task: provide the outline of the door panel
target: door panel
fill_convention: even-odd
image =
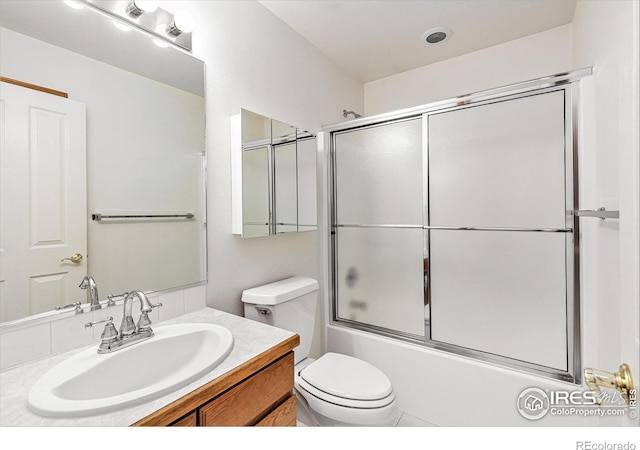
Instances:
[[[7,321],[53,309],[56,306],[81,300],[78,285],[86,273],[86,219],[86,151],[85,108],[83,104],[60,97],[5,83],[0,83],[3,112],[0,132],[2,145],[0,156],[2,175],[2,203],[0,269],[0,279],[4,286],[0,304],[0,321]],[[78,264],[63,259],[79,252],[85,258]]]
[[[422,225],[422,160],[421,119],[414,119],[351,131],[335,136],[336,180],[336,187],[338,194],[336,200],[337,224],[389,224]]]
[[[337,278],[338,294],[337,312],[340,318],[346,319],[417,336],[424,336],[423,237],[423,229],[368,228],[339,228],[336,235],[338,268]]]
[[[564,90],[446,112],[428,116],[429,137],[428,142],[429,168],[429,208],[430,226],[502,227],[565,228],[566,213],[565,202],[565,151]]]
[[[573,345],[568,340],[573,334],[573,264],[570,260],[573,235],[568,228],[568,209],[572,209],[571,187],[571,153],[566,153],[570,120],[565,117],[567,91],[560,89],[513,97],[428,115],[428,195],[431,340],[564,372],[573,371],[571,356]]]
[[[431,286],[431,339],[561,370],[567,371],[567,334],[565,252],[565,233],[432,230],[430,240]]]

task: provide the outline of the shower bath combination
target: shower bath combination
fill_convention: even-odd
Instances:
[[[578,81],[592,72],[587,68],[393,113],[347,122],[324,128],[322,141],[330,159],[330,275],[333,324],[380,334],[560,380],[580,383],[579,262],[579,221],[578,200],[577,165]]]

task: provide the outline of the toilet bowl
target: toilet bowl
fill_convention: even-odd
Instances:
[[[295,366],[295,388],[299,400],[299,404],[311,424],[323,426],[394,426],[398,419],[398,411],[396,399],[389,380],[380,370],[366,362],[350,356],[334,353],[326,353],[317,360],[307,358]]]
[[[300,337],[300,346],[295,349],[295,388],[297,395],[297,405],[299,420],[308,425],[333,426],[393,426],[398,421],[399,413],[395,393],[387,376],[372,364],[351,356],[330,352],[323,355],[316,360],[309,358],[315,318],[318,284],[316,280],[306,277],[294,277],[246,290],[241,297],[244,303],[245,317],[297,333]]]

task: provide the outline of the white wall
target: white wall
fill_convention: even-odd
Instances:
[[[206,62],[208,182],[208,227],[209,279],[207,293],[207,305],[232,313],[242,314],[241,292],[247,288],[295,275],[302,275],[319,278],[317,232],[245,239],[232,235],[231,224],[230,133],[229,118],[243,108],[314,132],[324,124],[343,121],[342,110],[348,107],[361,108],[363,101],[362,84],[345,73],[323,54],[260,4],[253,1],[169,1],[160,3],[167,10],[186,8],[194,14],[198,23],[193,38],[193,54]]]
[[[587,110],[591,115],[584,124],[590,140],[595,137],[598,146],[614,148],[589,159],[586,175],[598,178],[597,186],[590,186],[588,177],[585,197],[599,204],[581,204],[585,208],[605,207],[622,210],[625,216],[618,224],[597,219],[588,226],[601,228],[595,243],[586,247],[592,251],[583,267],[582,278],[587,292],[583,302],[583,364],[609,371],[617,371],[620,362],[628,362],[638,374],[638,182],[638,2],[579,2],[575,23],[470,54],[365,84],[365,110],[368,115],[410,107],[467,93],[592,65],[596,68],[595,83]],[[525,374],[442,352],[331,325],[327,329],[326,349],[356,356],[373,363],[389,375],[398,395],[400,409],[439,426],[546,426],[637,425],[638,421],[628,417],[602,419],[573,416],[547,416],[535,423],[522,418],[516,410],[516,400],[522,391],[531,386],[555,390],[573,390],[575,386]],[[616,40],[600,40],[609,30],[616,30]],[[574,52],[572,32],[574,26],[576,31]]]
[[[366,116],[417,106],[466,94],[571,70],[571,25],[569,24],[499,45],[367,83],[364,85],[365,99],[364,111]]]
[[[583,360],[586,366],[615,372],[622,362],[630,365],[637,389],[640,381],[640,223],[639,219],[640,189],[639,113],[640,5],[637,1],[601,1],[578,1],[573,23],[573,66],[593,65],[594,75],[583,83],[583,110],[582,133],[584,137],[581,147],[581,209],[593,209],[599,207],[620,211],[620,219],[616,221],[582,220],[581,249],[583,264]],[[614,29],[615,39],[602,39]]]

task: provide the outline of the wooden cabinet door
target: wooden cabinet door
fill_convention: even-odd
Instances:
[[[250,426],[256,424],[270,413],[292,394],[294,372],[293,353],[289,353],[269,366],[249,378],[200,408],[199,412],[200,426]]]
[[[290,397],[283,402],[275,409],[255,425],[258,426],[268,426],[272,427],[277,426],[296,426],[296,397],[294,393]]]

